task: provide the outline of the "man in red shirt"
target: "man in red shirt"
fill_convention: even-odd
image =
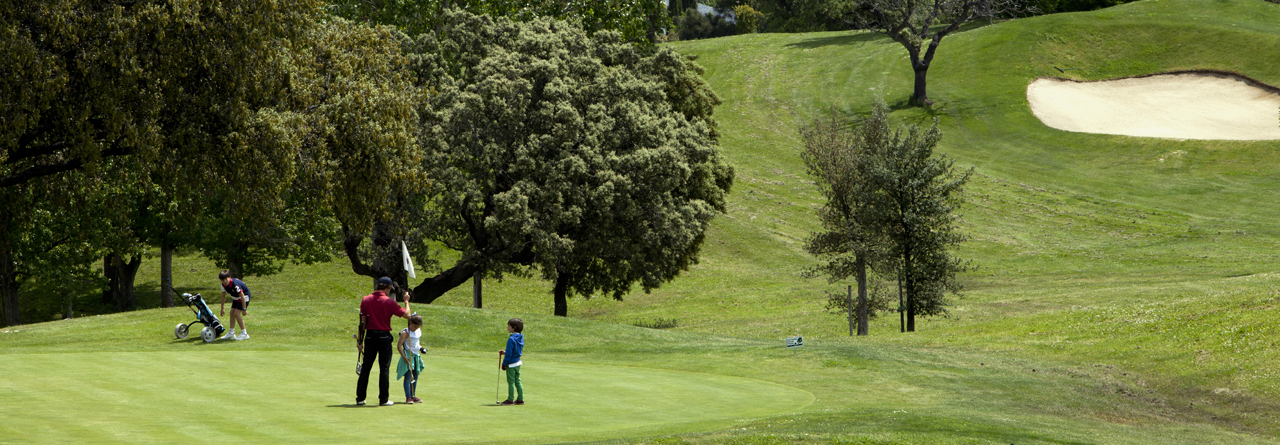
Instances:
[[[374,359],[378,359],[380,372],[379,385],[379,400],[381,406],[389,406],[393,404],[389,399],[389,368],[392,358],[392,348],[393,338],[391,334],[390,319],[392,315],[407,319],[409,315],[409,292],[403,293],[404,309],[392,298],[388,297],[385,292],[393,286],[393,281],[387,277],[382,277],[377,282],[373,293],[363,298],[360,307],[361,314],[367,317],[367,323],[365,339],[371,348],[363,355],[363,362],[357,385],[357,405],[364,405],[367,393],[368,381]],[[364,351],[362,344],[357,343],[357,347]]]

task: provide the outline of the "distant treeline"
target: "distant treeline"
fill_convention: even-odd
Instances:
[[[867,0],[701,0],[667,0],[668,8],[675,30],[667,34],[667,40],[690,40],[756,32],[805,32],[865,29],[858,19],[859,14]],[[1134,0],[1030,0],[1017,9],[1022,16],[1097,10],[1127,3]],[[699,3],[711,7],[714,12],[700,13],[697,7]],[[759,16],[742,20],[743,12]]]

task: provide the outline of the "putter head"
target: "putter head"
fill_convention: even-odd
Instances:
[[[359,375],[362,373],[362,363],[357,363],[356,368],[356,374]]]

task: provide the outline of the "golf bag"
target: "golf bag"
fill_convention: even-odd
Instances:
[[[183,293],[182,298],[193,312],[197,319],[187,324],[178,324],[175,328],[175,336],[180,339],[185,339],[188,335],[189,327],[198,324],[202,324],[206,326],[201,330],[201,338],[206,342],[211,342],[223,335],[225,329],[217,318],[208,307],[199,293],[194,295],[187,293]]]

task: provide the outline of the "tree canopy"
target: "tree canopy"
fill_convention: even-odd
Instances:
[[[135,258],[149,245],[193,247],[238,275],[272,273],[285,261],[324,261],[338,239],[359,274],[392,276],[391,241],[406,241],[415,252],[440,244],[464,253],[458,263],[418,287],[426,301],[476,274],[537,273],[557,283],[558,295],[625,294],[635,283],[652,290],[694,262],[710,218],[721,211],[734,174],[719,156],[712,110],[720,101],[701,79],[701,68],[675,51],[643,44],[666,14],[655,0],[621,0],[593,3],[475,1],[458,3],[520,20],[482,16],[452,9],[425,18],[392,10],[415,2],[322,2],[318,0],[177,1],[54,0],[47,2],[0,1],[0,46],[13,56],[0,61],[10,76],[0,82],[0,198],[30,211],[5,213],[0,228],[0,272],[6,316],[17,317],[16,288],[40,267],[27,252],[54,251],[83,265],[96,256],[119,286],[131,287]],[[54,211],[64,219],[100,223],[73,236],[76,246],[21,244]],[[116,204],[108,207],[60,207],[41,200],[41,193]],[[358,18],[355,22],[325,14],[325,8]],[[418,263],[434,269],[429,255]]]
[[[507,17],[517,21],[529,21],[540,18],[560,19],[575,24],[590,34],[606,30],[619,32],[627,41],[654,44],[656,31],[670,28],[670,19],[662,0],[607,0],[585,1],[563,0],[336,0],[331,2],[331,10],[338,15],[354,20],[393,25],[412,36],[437,30],[449,21],[447,12],[451,9],[458,9],[477,15],[487,15],[495,17]]]
[[[476,271],[489,275],[538,273],[556,283],[557,316],[567,313],[563,302],[569,293],[589,297],[600,291],[619,298],[638,281],[645,290],[657,287],[696,261],[698,250],[711,218],[725,210],[725,197],[732,183],[733,171],[720,157],[711,112],[719,100],[700,78],[700,67],[667,47],[647,55],[613,30],[590,35],[572,23],[544,18],[527,23],[451,10],[438,32],[420,35],[411,50],[420,83],[431,88],[419,110],[424,173],[431,179],[423,212],[392,233],[414,233],[462,253],[457,263],[414,288],[414,298],[428,302],[471,278]],[[349,242],[348,254],[358,272],[388,272],[369,269]]]
[[[324,16],[321,0],[141,1],[67,0],[24,2],[0,0],[0,47],[7,51],[0,65],[10,76],[0,80],[0,185],[9,201],[26,199],[34,188],[57,187],[55,196],[96,193],[95,200],[115,203],[121,218],[99,219],[86,207],[68,210],[68,215],[111,224],[111,232],[131,235],[81,238],[90,252],[130,256],[153,237],[145,232],[164,225],[223,265],[242,265],[246,272],[271,272],[283,258],[305,261],[325,258],[337,236],[333,221],[337,216],[380,212],[391,191],[420,186],[418,146],[414,141],[416,87],[401,48],[407,40],[396,30]],[[14,242],[0,243],[0,272],[7,323],[17,319],[16,287],[31,265]],[[0,232],[13,239],[29,235],[28,216],[5,214]]]

